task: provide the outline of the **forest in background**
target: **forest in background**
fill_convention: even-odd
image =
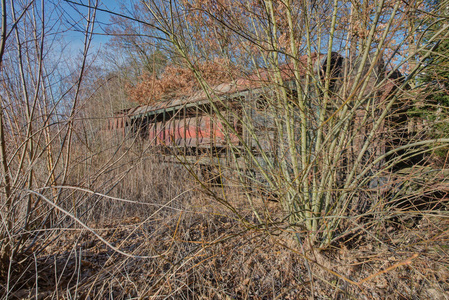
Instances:
[[[99,298],[290,299],[448,299],[449,287],[448,232],[449,84],[449,2],[444,0],[419,0],[408,2],[384,0],[354,1],[232,0],[159,0],[135,1],[113,11],[100,1],[3,0],[0,51],[0,297],[7,299]],[[251,122],[240,120],[255,144],[243,144],[232,153],[251,165],[258,176],[251,176],[240,168],[219,171],[234,176],[226,185],[212,186],[194,172],[195,167],[165,163],[148,142],[132,136],[124,138],[105,129],[107,122],[119,111],[140,105],[152,104],[202,91],[212,104],[221,101],[213,86],[243,79],[267,90],[265,114],[274,116],[276,155],[262,147],[263,139]],[[69,52],[67,36],[72,30],[84,39],[78,51]],[[345,58],[344,75],[334,76],[333,52]],[[292,95],[282,74],[288,64],[297,92]],[[102,48],[95,46],[95,39],[104,34],[110,39]]]

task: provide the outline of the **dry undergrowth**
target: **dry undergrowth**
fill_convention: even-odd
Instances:
[[[371,221],[372,225],[339,242],[331,250],[321,251],[309,247],[305,240],[302,248],[293,242],[285,224],[277,219],[268,227],[257,226],[256,219],[249,213],[241,215],[245,221],[237,220],[210,200],[203,197],[191,199],[182,211],[172,210],[161,217],[144,218],[140,217],[128,217],[124,219],[106,220],[90,224],[95,231],[110,244],[129,255],[118,254],[89,232],[76,226],[44,233],[54,238],[44,247],[37,245],[41,252],[29,251],[29,256],[11,265],[9,286],[2,280],[1,292],[4,297],[12,299],[63,299],[67,298],[86,299],[131,299],[304,299],[313,295],[318,299],[447,299],[449,290],[449,254],[448,240],[449,219],[442,214],[430,213],[419,216],[412,225],[404,224],[394,218],[380,222]],[[136,256],[150,256],[153,258],[140,258]]]
[[[114,178],[127,178],[117,183],[110,196],[139,200],[140,204],[126,203],[77,191],[79,206],[88,210],[82,219],[99,237],[82,227],[71,218],[63,218],[51,228],[38,231],[29,240],[30,247],[24,255],[11,262],[9,270],[0,270],[0,296],[6,299],[234,299],[306,299],[313,295],[317,299],[449,299],[449,218],[442,199],[437,199],[428,211],[395,207],[392,203],[374,206],[365,216],[347,217],[345,229],[329,248],[324,251],[309,245],[307,239],[297,243],[293,238],[293,228],[286,223],[278,202],[261,200],[266,196],[254,195],[252,208],[238,189],[214,187],[208,190],[228,201],[240,214],[240,218],[213,198],[204,194],[194,182],[184,179],[189,177],[186,171],[175,166],[150,161],[137,163],[131,159],[133,170],[124,177],[120,167],[98,178],[98,182],[114,182]],[[259,211],[265,223],[261,225],[253,210]],[[296,228],[301,237],[305,236],[300,228]]]

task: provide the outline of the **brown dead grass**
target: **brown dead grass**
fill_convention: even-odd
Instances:
[[[282,222],[270,224],[267,228],[258,227],[251,214],[243,215],[247,222],[247,227],[207,199],[192,201],[192,205],[184,212],[174,212],[169,216],[147,220],[135,217],[107,221],[90,225],[108,242],[133,256],[151,255],[156,257],[152,259],[142,259],[118,254],[86,231],[82,229],[60,230],[55,240],[47,245],[42,252],[36,253],[31,249],[28,257],[21,262],[14,262],[9,295],[5,295],[5,287],[2,282],[2,295],[12,299],[25,299],[29,298],[48,299],[79,298],[84,299],[129,299],[134,298],[163,299],[304,299],[313,296],[318,299],[446,299],[449,291],[449,271],[448,240],[449,219],[442,215],[432,214],[424,215],[413,228],[386,223],[335,246],[332,250],[322,251],[308,247],[305,240],[304,252],[293,240]],[[309,274],[305,259],[310,267]]]
[[[259,299],[422,299],[449,299],[449,216],[442,205],[441,211],[415,211],[384,206],[377,213],[375,205],[369,217],[348,217],[345,231],[326,251],[310,245],[306,239],[302,240],[302,246],[293,239],[292,227],[282,219],[283,213],[277,202],[269,201],[262,195],[253,197],[255,208],[263,218],[265,224],[260,224],[239,189],[214,187],[209,192],[226,199],[240,214],[240,219],[210,196],[205,196],[185,172],[174,166],[158,165],[153,161],[145,162],[131,161],[133,168],[124,181],[118,181],[110,195],[140,201],[139,205],[104,199],[79,191],[80,207],[86,207],[83,221],[105,240],[128,255],[119,254],[93,235],[69,219],[34,235],[35,239],[29,241],[31,248],[10,264],[10,270],[3,270],[4,277],[0,279],[0,296],[6,299]],[[99,177],[98,182],[116,182],[114,178],[121,178],[122,171],[118,168]],[[296,228],[302,237],[307,235]],[[154,256],[151,259],[137,256]]]

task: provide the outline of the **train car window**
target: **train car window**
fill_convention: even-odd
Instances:
[[[287,96],[290,100],[295,101],[297,99],[298,95],[298,94],[297,90],[293,89],[292,90],[288,90],[287,95]]]
[[[232,100],[235,102],[242,104],[244,103],[246,98],[244,97],[246,96],[237,96],[238,97],[234,97]]]
[[[148,117],[144,117],[140,122],[139,127],[140,136],[142,139],[146,139],[148,136],[148,126],[149,122]]]
[[[235,115],[231,118],[233,118],[234,128],[239,136],[243,134],[243,128],[241,120],[240,121],[239,116],[242,116],[242,110],[241,108],[237,108],[235,111]]]
[[[259,110],[264,110],[269,106],[267,98],[263,95],[261,95],[257,98],[256,103],[256,109]]]
[[[188,118],[195,117],[196,115],[196,109],[194,108],[187,108],[186,111],[186,118]]]

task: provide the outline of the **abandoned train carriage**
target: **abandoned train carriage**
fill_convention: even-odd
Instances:
[[[274,89],[270,87],[268,74],[259,72],[258,76],[238,80],[232,83],[224,83],[213,88],[212,93],[214,97],[209,97],[205,92],[200,91],[188,97],[172,99],[119,112],[110,121],[109,128],[119,130],[121,134],[128,136],[139,137],[146,140],[162,152],[166,161],[178,162],[183,161],[202,166],[216,166],[220,164],[237,164],[241,168],[250,168],[244,157],[238,157],[246,151],[239,151],[240,147],[250,147],[256,156],[262,152],[267,153],[274,159],[278,157],[277,153],[278,149],[275,125],[275,110],[268,111],[268,98],[273,97]],[[343,69],[348,68],[347,60],[333,52],[331,64],[333,71],[333,79],[331,83],[331,89],[338,91],[341,74],[356,75]],[[368,83],[373,87],[384,78],[386,72],[382,62],[375,62],[374,71],[370,73]],[[287,90],[294,96],[296,89],[293,79],[293,72],[291,66],[285,65],[281,70],[281,75],[288,86]],[[323,74],[327,64],[327,55],[313,55],[314,74]],[[387,97],[399,82],[400,75],[395,74],[388,83],[382,94],[377,96],[379,99]],[[354,145],[350,151],[354,157],[362,145],[367,130],[362,128],[359,136],[353,141]],[[372,145],[372,154],[379,155],[385,153],[387,145],[383,144]],[[360,107],[360,119],[363,118],[363,107]],[[367,66],[363,72],[367,73],[371,66]],[[305,76],[305,68],[300,75]],[[368,88],[366,92],[371,93],[372,89]],[[303,57],[304,63],[307,58]]]

